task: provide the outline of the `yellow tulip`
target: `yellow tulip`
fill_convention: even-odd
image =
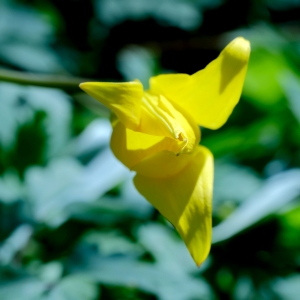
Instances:
[[[173,224],[184,241],[192,257],[198,266],[205,260],[210,250],[212,226],[211,218],[212,208],[213,176],[213,156],[208,149],[200,145],[200,130],[199,125],[211,129],[218,129],[226,122],[233,109],[239,100],[244,82],[250,53],[250,43],[242,37],[238,37],[228,44],[218,57],[203,69],[192,75],[182,74],[171,74],[155,76],[150,79],[150,89],[145,92],[139,80],[122,83],[90,82],[79,84],[83,90],[109,108],[113,114],[112,121],[113,131],[111,139],[111,148],[116,157],[131,170],[136,171],[134,183],[138,191],[167,219]]]

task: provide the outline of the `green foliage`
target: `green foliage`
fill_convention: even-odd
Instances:
[[[298,27],[299,1],[237,1],[183,1],[179,0],[149,1],[118,0],[70,1],[36,1],[6,0],[0,2],[0,69],[7,68],[44,74],[84,76],[104,80],[130,80],[138,78],[147,86],[147,79],[152,75],[174,71],[192,73],[205,66],[233,36],[243,35],[251,41],[252,51],[247,78],[241,100],[226,125],[218,131],[203,130],[201,143],[211,149],[215,157],[215,176],[213,220],[214,230],[212,250],[207,261],[197,270],[182,242],[173,229],[137,192],[132,183],[132,174],[114,158],[108,146],[111,132],[108,111],[79,91],[70,94],[62,90],[0,82],[0,300],[47,300],[148,299],[173,300],[224,299],[242,300],[257,299],[278,299],[295,300],[299,298],[300,238],[300,66]],[[229,15],[238,9],[239,15]]]

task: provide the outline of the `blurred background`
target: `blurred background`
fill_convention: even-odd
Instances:
[[[300,1],[295,0],[65,0],[0,0],[0,300],[132,300],[139,299],[164,300],[231,299],[235,300],[270,299],[298,300],[300,292],[300,20]],[[110,129],[109,111],[78,89],[79,78],[108,81],[126,81],[138,78],[147,87],[149,77],[162,73],[178,72],[191,74],[205,67],[231,39],[241,35],[251,41],[252,53],[242,97],[226,125],[217,131],[202,130],[202,144],[210,148],[215,157],[215,175],[213,215],[214,233],[211,255],[198,270],[180,238],[167,221],[137,193],[132,183],[133,175],[115,159],[109,149]],[[19,85],[27,81],[39,85]]]

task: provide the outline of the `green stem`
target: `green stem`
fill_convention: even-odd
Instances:
[[[29,85],[40,86],[45,87],[58,88],[66,90],[73,90],[78,89],[79,84],[83,82],[94,81],[90,79],[70,77],[59,75],[54,75],[34,74],[16,71],[4,69],[0,69],[0,81],[4,81],[24,85]]]

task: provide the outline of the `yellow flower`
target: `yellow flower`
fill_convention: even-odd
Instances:
[[[212,226],[211,222],[213,173],[213,156],[208,149],[200,145],[200,132],[199,125],[211,129],[218,129],[226,122],[234,107],[239,101],[246,73],[250,52],[250,45],[248,41],[240,37],[233,40],[221,53],[218,58],[213,61],[204,69],[192,75],[182,74],[172,74],[155,76],[150,79],[150,89],[145,91],[139,81],[121,83],[89,82],[79,85],[83,90],[109,108],[113,113],[112,123],[113,129],[111,140],[111,148],[116,157],[131,170],[136,171],[134,183],[138,191],[173,224],[184,241],[191,255],[198,266],[205,260],[210,250]]]

